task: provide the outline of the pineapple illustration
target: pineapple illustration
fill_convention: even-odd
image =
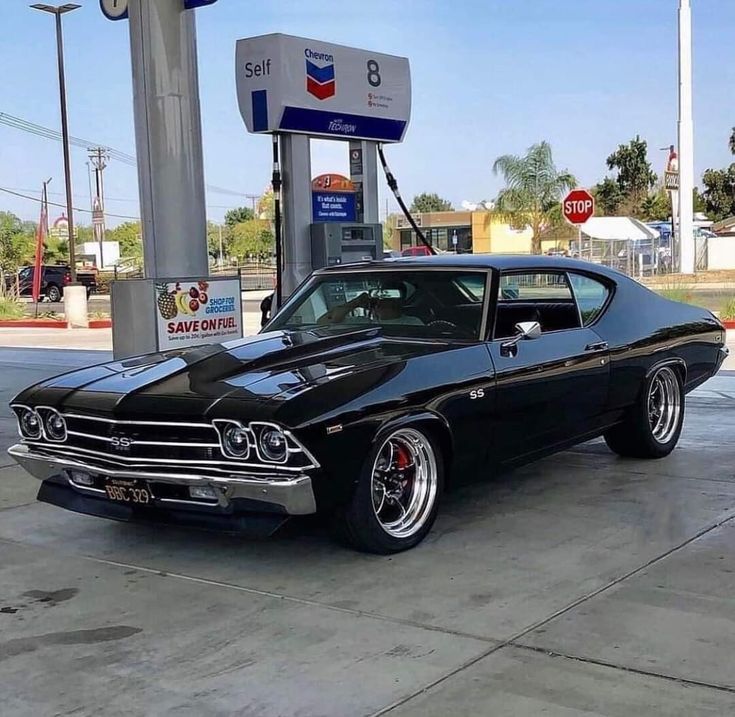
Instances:
[[[159,283],[155,285],[158,294],[157,303],[161,317],[164,319],[172,319],[176,317],[178,313],[175,298],[175,292],[171,293],[168,292],[168,287],[166,283]]]

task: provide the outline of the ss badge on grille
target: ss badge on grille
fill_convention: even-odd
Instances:
[[[116,450],[120,451],[125,452],[129,451],[131,447],[134,443],[134,440],[124,436],[119,436],[113,435],[110,439],[110,445]]]

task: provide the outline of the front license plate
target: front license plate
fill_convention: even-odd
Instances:
[[[108,498],[116,502],[146,505],[150,503],[152,499],[151,493],[147,487],[134,481],[128,481],[117,479],[109,479],[104,486],[105,491]]]

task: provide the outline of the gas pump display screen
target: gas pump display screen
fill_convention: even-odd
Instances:
[[[374,242],[373,233],[372,228],[363,226],[351,227],[343,227],[342,234],[342,242],[363,242],[370,243]]]

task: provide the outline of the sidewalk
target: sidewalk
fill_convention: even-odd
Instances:
[[[112,351],[112,329],[28,329],[0,328],[0,347],[78,349],[89,350]],[[248,311],[243,313],[243,328],[245,336],[255,335],[260,329],[260,311]]]

